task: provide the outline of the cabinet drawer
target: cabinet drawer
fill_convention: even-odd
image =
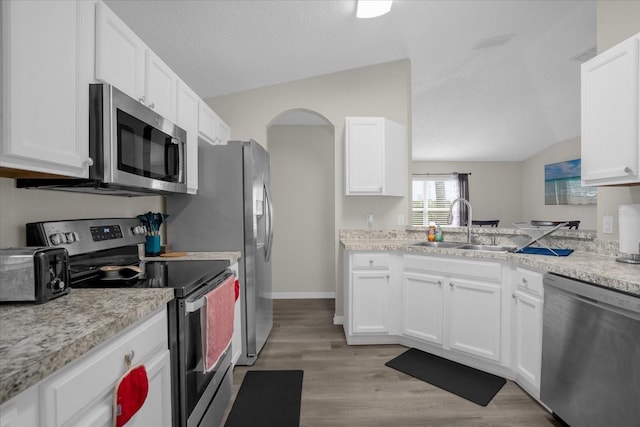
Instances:
[[[118,380],[126,371],[125,355],[134,352],[133,365],[143,363],[153,355],[168,349],[168,336],[166,307],[141,323],[126,330],[109,341],[95,348],[77,360],[58,371],[49,378],[44,380],[40,389],[41,397],[41,419],[44,426],[59,426],[67,423],[85,408],[103,399],[105,395],[113,396],[113,388]]]
[[[385,253],[354,253],[352,256],[352,268],[364,269],[374,269],[389,268],[390,263],[389,260],[389,255]]]
[[[404,255],[404,269],[435,272],[447,275],[454,275],[458,277],[466,277],[478,279],[485,279],[497,281],[501,281],[501,264],[497,262],[481,261],[466,259],[433,257],[427,256]]]
[[[543,292],[543,275],[537,272],[516,267],[515,276],[515,282],[518,288],[525,291],[536,293],[542,296]]]

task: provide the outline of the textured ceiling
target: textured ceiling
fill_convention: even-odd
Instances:
[[[363,20],[355,19],[355,0],[203,1],[126,1],[106,0],[107,4],[170,66],[203,98],[219,95],[406,58],[411,60],[412,73],[413,155],[414,160],[511,161],[523,160],[557,142],[580,135],[580,62],[571,59],[596,45],[596,1],[540,0],[460,1],[395,0],[390,13],[382,17]]]

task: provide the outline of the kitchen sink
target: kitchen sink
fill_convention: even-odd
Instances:
[[[474,250],[479,251],[502,252],[507,252],[512,251],[516,248],[513,246],[491,245],[479,244],[463,244],[457,246],[456,249]]]
[[[433,248],[458,248],[459,246],[465,244],[461,242],[438,242],[426,241],[422,241],[417,243],[411,244],[414,246],[435,247]]]

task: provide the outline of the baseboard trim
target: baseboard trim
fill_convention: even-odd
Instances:
[[[335,292],[272,292],[272,299],[335,299]]]

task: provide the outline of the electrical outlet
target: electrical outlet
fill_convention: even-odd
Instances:
[[[397,217],[397,225],[400,226],[404,226],[405,224],[405,215],[403,214],[398,214]]]
[[[604,234],[613,234],[613,216],[609,215],[604,215],[603,218],[602,228]]]
[[[373,214],[368,214],[367,219],[367,223],[368,227],[372,227],[374,219]]]

